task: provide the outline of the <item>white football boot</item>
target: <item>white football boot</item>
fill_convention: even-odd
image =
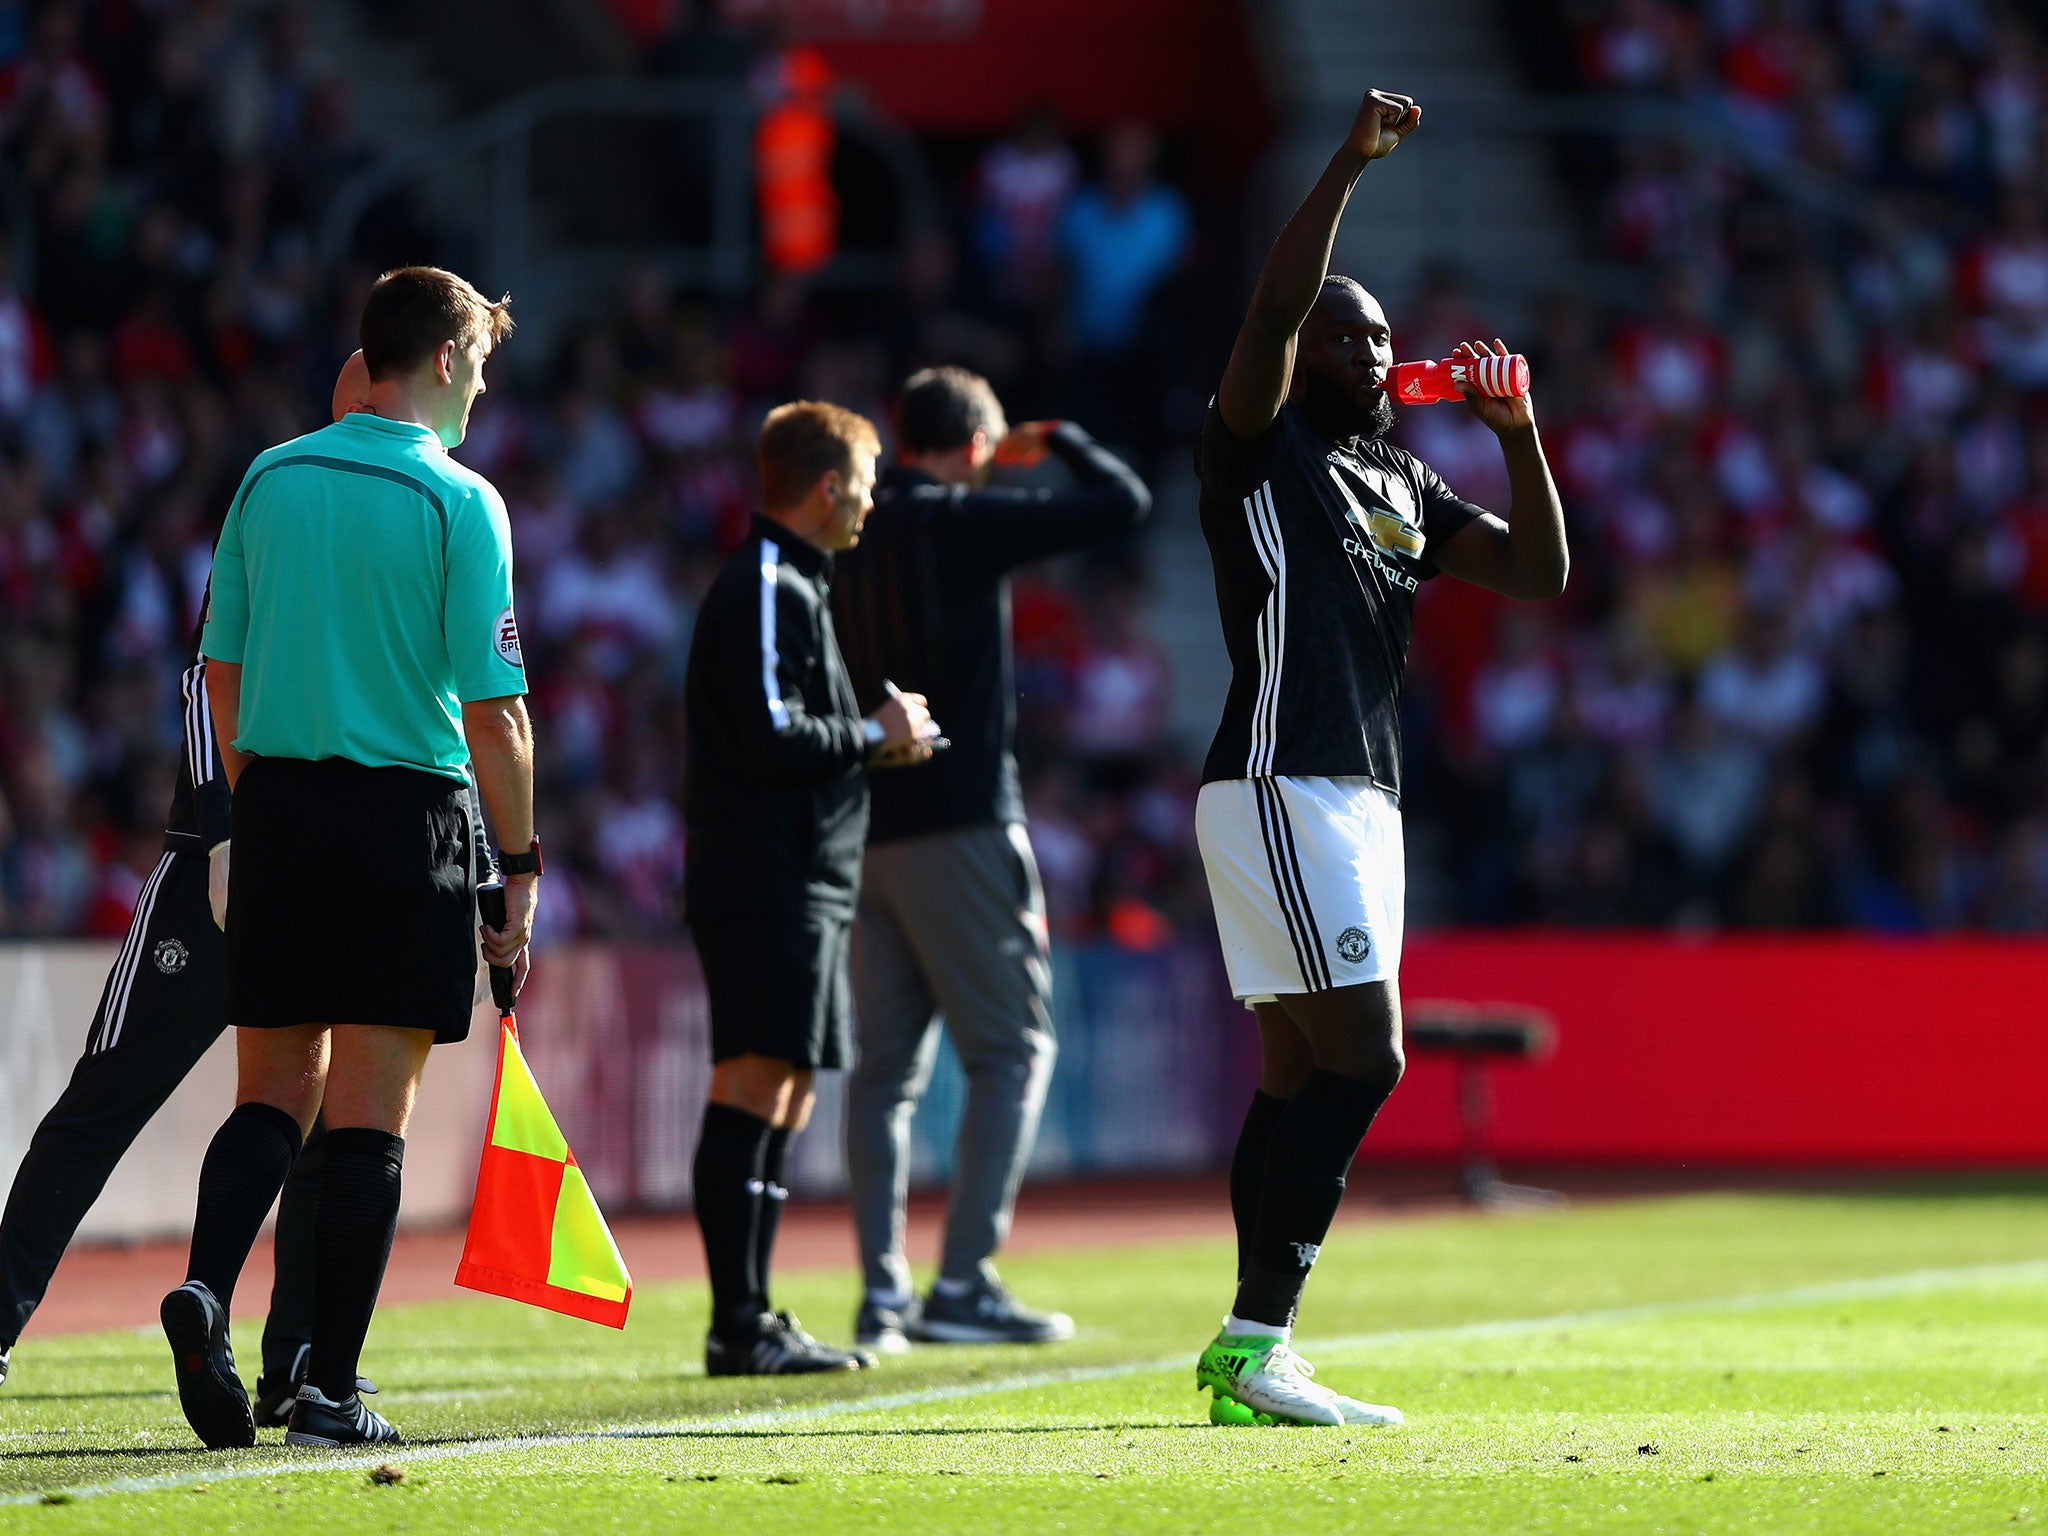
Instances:
[[[1311,1381],[1312,1369],[1278,1336],[1220,1332],[1203,1352],[1195,1369],[1197,1390],[1208,1388],[1212,1394],[1211,1422],[1340,1426],[1346,1421],[1332,1394]]]

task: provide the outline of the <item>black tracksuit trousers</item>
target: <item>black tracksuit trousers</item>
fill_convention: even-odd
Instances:
[[[198,852],[166,852],[143,889],[136,914],[105,987],[85,1048],[67,1087],[39,1125],[16,1175],[0,1224],[0,1345],[19,1337],[43,1297],[62,1255],[125,1152],[224,1029],[224,942],[209,909],[207,856]],[[325,1143],[317,1123],[283,1190],[276,1230],[276,1278],[262,1352],[264,1374],[289,1371],[298,1347],[310,1339],[314,1226]]]

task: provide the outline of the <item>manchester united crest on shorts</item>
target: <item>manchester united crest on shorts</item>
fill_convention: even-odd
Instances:
[[[153,959],[158,970],[165,975],[175,975],[184,969],[190,958],[188,949],[174,937],[160,942],[153,950]]]
[[[1345,928],[1338,936],[1335,947],[1340,958],[1349,963],[1356,964],[1365,960],[1371,952],[1370,939],[1364,928],[1355,925]]]

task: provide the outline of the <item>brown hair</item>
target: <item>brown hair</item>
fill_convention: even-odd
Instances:
[[[359,340],[372,381],[380,381],[409,372],[430,360],[443,343],[452,341],[462,349],[485,337],[493,347],[513,330],[509,293],[493,304],[465,279],[444,269],[413,265],[384,273],[372,287],[359,322]]]
[[[1008,430],[1003,409],[988,380],[962,367],[946,366],[921,370],[905,382],[897,409],[898,449],[906,454],[950,451],[968,446],[977,430],[999,440]]]
[[[758,444],[763,503],[768,510],[784,510],[800,504],[823,474],[835,470],[850,477],[857,454],[880,454],[879,431],[869,419],[851,410],[825,402],[799,401],[777,407],[765,417]]]

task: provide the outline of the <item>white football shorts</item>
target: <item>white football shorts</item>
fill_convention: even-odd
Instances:
[[[1207,873],[1222,950],[1234,995],[1250,1004],[1287,995],[1397,978],[1403,938],[1405,866],[1401,813],[1395,798],[1365,777],[1268,777],[1215,782],[1201,787],[1195,812],[1198,842]]]

